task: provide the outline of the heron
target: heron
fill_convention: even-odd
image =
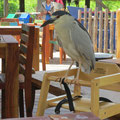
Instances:
[[[74,63],[74,61],[77,61],[79,63],[79,67],[78,68],[76,78],[72,81],[77,82],[79,78],[80,70],[83,72],[88,73],[90,73],[93,68],[94,70],[95,62],[95,58],[94,54],[93,45],[91,38],[89,34],[83,25],[69,13],[68,12],[59,10],[59,11],[54,12],[51,17],[51,18],[41,25],[41,27],[43,27],[49,24],[54,24],[56,33],[58,38],[57,41],[58,41],[58,45],[63,48],[63,49],[68,56],[71,57],[72,61],[72,62],[67,71],[65,75],[65,78],[67,78],[69,71]]]

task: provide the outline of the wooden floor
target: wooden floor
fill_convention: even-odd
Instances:
[[[70,64],[71,60],[68,56],[67,59],[67,60],[62,62],[64,63],[60,65],[59,62],[59,52],[54,52],[54,56],[53,60],[50,60],[50,64],[47,64],[47,70],[59,70],[57,69],[61,70],[64,69],[68,69],[68,68]],[[119,92],[115,92],[104,90],[100,90],[100,96],[102,97],[106,97],[111,100],[115,102],[120,102],[120,94]],[[39,101],[40,90],[37,90],[36,93],[35,103],[33,111],[33,116],[35,116],[37,109],[38,99]],[[90,98],[90,88],[86,87],[82,87],[82,95],[85,97]],[[54,109],[56,108],[49,108],[51,109],[47,109],[45,112],[45,115],[54,114],[55,114]],[[61,109],[61,114],[66,113],[70,113],[69,110]],[[120,118],[113,118],[111,119],[105,119],[108,120],[120,120]],[[40,62],[40,70],[42,70],[41,63],[41,59]],[[48,98],[49,97],[50,98],[54,96],[50,94],[49,94]],[[76,67],[74,63],[73,67]],[[73,88],[71,85],[71,89]],[[59,87],[59,84],[58,85]]]

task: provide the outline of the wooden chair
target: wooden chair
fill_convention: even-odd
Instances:
[[[83,86],[87,86],[91,88],[91,98],[88,99],[83,97],[78,99],[74,100],[74,104],[75,112],[85,111],[86,112],[91,112],[97,116],[101,119],[104,119],[115,115],[120,113],[120,105],[119,103],[107,102],[99,100],[99,91],[100,89],[104,89],[116,91],[120,91],[120,69],[116,64],[104,63],[100,62],[96,62],[95,69],[90,74],[86,74],[82,72],[80,73],[79,80],[78,84],[74,84],[74,91],[72,95],[73,97],[75,96],[79,96],[81,95],[81,91],[80,87]],[[49,91],[50,83],[54,81],[55,82],[59,82],[59,80],[58,78],[62,77],[65,75],[66,71],[57,71],[55,72],[51,72],[47,73],[47,72],[44,74],[41,88],[39,101],[38,105],[37,114],[35,115],[39,116],[44,115],[45,108],[46,109],[51,107],[55,107],[58,103],[59,102],[65,98],[66,98],[66,95],[64,95],[49,99],[47,99],[48,91]],[[69,77],[71,76],[75,77],[77,72],[77,69],[71,69],[69,73]],[[67,103],[66,103],[62,105],[62,108],[69,109],[69,107]],[[71,79],[69,78],[67,83],[71,83]]]
[[[46,46],[46,40],[45,39],[46,39],[46,35],[43,35],[43,31],[45,31],[44,27],[43,30],[39,29],[39,36],[38,37],[39,37],[39,52],[41,55],[42,56],[42,68],[43,70],[46,70],[46,62],[45,62],[45,56],[47,56],[45,55],[45,46]],[[28,23],[28,25],[30,25],[30,26],[36,26],[37,25],[37,26],[40,26],[41,24],[36,24],[36,23]],[[45,33],[45,32],[44,32]],[[43,37],[44,36],[44,37]]]
[[[56,38],[55,40],[53,36],[54,29],[54,25],[52,24],[48,25],[48,26],[43,28],[43,30],[41,30],[39,36],[40,34],[40,38],[42,38],[42,42],[39,42],[43,44],[40,44],[40,48],[42,51],[42,46],[46,45],[45,46],[45,59],[46,63],[49,63],[49,58],[53,59],[53,45],[58,45],[57,40],[56,42]],[[62,60],[66,60],[66,55],[64,51],[61,47],[59,47],[60,55],[60,64],[62,64]],[[38,20],[36,19],[34,23],[35,25],[42,26],[40,25],[44,23],[44,20]],[[42,54],[41,50],[40,53]]]
[[[58,45],[58,42],[55,40],[58,38],[54,38],[53,35],[54,29],[54,25],[52,24],[49,25],[50,38],[49,43],[51,43],[50,46],[50,58],[53,59],[53,45]],[[61,47],[59,47],[60,57],[60,64],[62,64],[62,61],[65,60],[66,60],[66,55],[64,51]]]
[[[36,73],[34,71],[34,69],[32,69],[33,56],[33,49],[35,28],[34,26],[29,26],[25,24],[23,24],[22,27],[21,40],[20,44],[19,59],[19,80],[20,82],[19,87],[20,85],[19,92],[19,101],[20,111],[20,115],[21,117],[24,116],[24,112],[23,91],[24,88],[25,92],[25,98],[26,112],[27,116],[32,116],[32,107],[33,109],[32,102],[32,85],[31,83],[32,73]],[[1,93],[3,93],[2,98],[2,110],[3,116],[2,116],[4,119],[4,88],[2,88],[3,92]],[[3,77],[3,81],[0,82],[3,86],[5,86],[4,75]]]
[[[20,112],[21,116],[24,116],[24,113],[23,115],[21,114],[25,111],[21,110],[24,108],[24,105],[22,109],[22,106],[23,104],[21,103],[23,99],[23,89],[25,89],[25,101],[26,109],[26,113],[28,117],[31,116],[32,116],[32,92],[31,94],[32,90],[32,85],[31,83],[32,73],[35,73],[34,69],[32,68],[33,58],[33,48],[35,32],[35,28],[34,26],[30,26],[23,24],[22,27],[21,39],[20,48],[20,55],[19,60],[20,64],[19,68],[20,74],[20,98],[19,96]]]
[[[23,93],[23,89],[25,89],[25,98],[26,112],[27,116],[32,116],[32,112],[34,104],[35,96],[35,90],[41,89],[42,80],[40,82],[38,78],[37,80],[36,77],[32,77],[31,74],[34,73],[33,76],[40,76],[40,78],[41,80],[43,75],[44,75],[44,71],[42,71],[34,72],[34,69],[32,69],[32,65],[33,49],[34,40],[35,36],[34,38],[35,31],[34,33],[35,28],[35,26],[28,26],[31,28],[31,32],[29,28],[29,33],[28,31],[26,36],[23,30],[21,36],[21,42],[20,47],[21,45],[20,49],[23,49],[23,50],[21,50],[21,53],[25,52],[24,51],[23,52],[24,49],[26,53],[26,49],[24,48],[23,41],[27,39],[28,36],[28,44],[27,42],[28,47],[26,59],[26,63],[24,58],[20,53],[20,61],[22,61],[22,65],[25,62],[26,64],[25,70],[24,71],[24,67],[25,66],[21,65],[20,66],[20,72],[22,72],[22,73],[25,77],[25,82],[23,82],[24,80],[22,75],[21,78],[23,79],[20,79],[20,95],[19,99],[20,98],[19,102],[20,106],[20,116],[23,117],[24,115],[24,108]],[[56,95],[60,95],[65,93],[64,90],[62,90],[52,85],[51,85],[50,89],[51,88],[49,92],[52,94]],[[32,29],[33,27],[34,29]]]

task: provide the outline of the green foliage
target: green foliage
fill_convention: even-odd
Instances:
[[[115,11],[120,8],[120,1],[111,1],[107,0],[107,1],[102,0],[104,4],[108,7],[110,11]],[[90,3],[90,7],[94,12],[96,5],[96,1],[91,1]],[[84,7],[85,5],[85,0],[80,0],[79,5],[79,7]],[[73,2],[71,2],[70,6],[75,6],[74,0]],[[103,10],[104,10],[104,9],[103,8]]]
[[[103,1],[104,4],[108,7],[110,11],[115,11],[120,8],[120,1]]]
[[[25,3],[25,11],[28,12],[36,12],[37,2],[37,0],[26,0]]]
[[[19,10],[19,1],[17,0],[9,0],[9,5],[8,3],[9,7],[8,13],[14,13]]]
[[[3,15],[3,0],[0,0],[0,17],[4,16]]]
[[[37,0],[25,0],[25,12],[35,12],[36,10],[37,4]],[[9,9],[8,13],[14,13],[18,11],[19,11],[19,0],[8,0],[9,4]],[[103,0],[103,2],[110,10],[111,11],[117,11],[115,10],[119,9],[120,5],[120,1],[108,1],[110,0],[106,1]],[[0,0],[0,17],[3,17],[3,8],[4,10],[3,5],[4,0]],[[95,1],[91,1],[90,3],[90,7],[93,11],[94,10],[96,6],[96,2]],[[85,5],[85,0],[79,0],[80,2],[79,3],[79,7],[84,7]],[[77,6],[74,4],[76,3],[72,1],[70,5],[71,6]]]

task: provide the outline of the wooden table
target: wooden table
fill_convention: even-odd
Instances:
[[[21,33],[21,29],[22,31],[21,26],[0,26],[0,35],[9,35],[7,34],[12,35],[20,35]]]
[[[33,66],[36,71],[39,71],[39,28],[35,28],[35,40],[34,45],[33,49],[34,47],[33,52]],[[22,28],[20,27],[22,26],[0,26],[0,35],[21,35]]]
[[[5,59],[5,82],[6,80],[5,85],[5,108],[3,112],[1,113],[3,113],[5,118],[9,118],[18,117],[18,97],[19,83],[18,78],[19,70],[18,72],[19,54],[18,43],[16,39],[13,36],[9,35],[0,35],[0,58]]]
[[[113,54],[107,53],[96,52],[95,55],[95,57],[96,61],[108,59],[112,59],[113,58]]]
[[[87,112],[81,112],[79,113],[73,113],[67,114],[57,115],[53,115],[38,117],[32,117],[24,118],[10,119],[3,119],[6,120],[52,120],[50,119],[55,120],[100,120],[100,119],[92,114],[93,113]]]
[[[111,59],[99,60],[99,62],[101,62],[112,63],[117,64],[120,68],[120,58],[118,59]]]

